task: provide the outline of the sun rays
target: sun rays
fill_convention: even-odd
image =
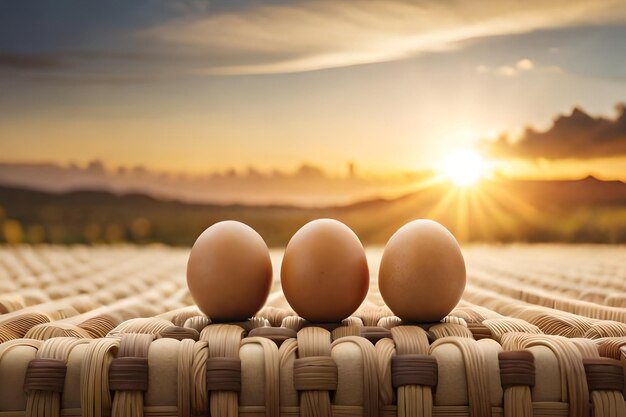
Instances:
[[[530,228],[536,226],[543,213],[531,203],[516,195],[514,190],[509,190],[505,179],[491,178],[488,169],[489,161],[483,160],[478,153],[468,150],[452,152],[441,165],[440,173],[428,182],[419,183],[418,190],[434,192],[437,198],[429,211],[425,212],[425,217],[440,221],[452,230],[459,241],[487,241],[495,239],[509,240],[514,238],[519,227]]]

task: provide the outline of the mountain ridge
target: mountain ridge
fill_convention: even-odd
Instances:
[[[53,196],[107,196],[118,198],[144,198],[155,202],[170,203],[175,203],[192,206],[221,207],[227,208],[238,207],[283,208],[300,208],[305,209],[310,208],[327,209],[331,208],[348,207],[378,203],[390,202],[407,198],[419,192],[420,190],[406,192],[394,197],[386,197],[372,196],[371,198],[359,199],[353,202],[345,204],[329,204],[316,206],[281,203],[271,204],[262,204],[238,202],[229,203],[186,201],[182,199],[158,197],[146,192],[115,192],[111,190],[103,190],[82,188],[66,191],[45,190],[39,187],[20,186],[0,182],[0,190],[17,192],[21,191]],[[522,185],[571,185],[576,184],[595,185],[600,184],[624,187],[626,193],[626,182],[617,179],[609,180],[600,179],[593,175],[587,175],[586,177],[575,179],[547,179],[549,180],[499,178],[495,180],[484,180],[484,182],[492,182],[509,183]]]
[[[30,229],[38,229],[43,241],[61,243],[90,243],[124,241],[139,242],[160,242],[173,245],[190,245],[207,226],[221,220],[230,219],[245,222],[260,232],[270,246],[284,246],[296,230],[308,221],[323,217],[335,218],[352,227],[364,244],[384,244],[398,227],[415,218],[433,218],[446,226],[462,241],[543,241],[626,242],[626,183],[619,181],[604,181],[591,176],[577,180],[486,180],[475,188],[463,190],[443,182],[392,198],[377,197],[344,205],[320,206],[227,204],[192,203],[175,200],[165,200],[139,193],[118,194],[104,191],[78,190],[65,193],[53,193],[17,187],[0,186],[0,224],[3,216],[18,223],[23,231],[21,240],[36,243],[37,239],[29,237]]]

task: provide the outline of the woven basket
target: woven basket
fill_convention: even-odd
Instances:
[[[363,307],[341,323],[311,324],[293,314],[277,286],[258,316],[241,323],[213,323],[193,306],[183,282],[186,251],[159,247],[104,247],[96,248],[24,247],[0,249],[0,307],[0,416],[280,416],[626,416],[624,383],[626,366],[626,311],[620,303],[626,291],[626,260],[618,248],[540,246],[468,247],[468,287],[460,304],[442,322],[416,325],[402,322],[385,307],[374,284]],[[377,258],[370,255],[373,272]]]

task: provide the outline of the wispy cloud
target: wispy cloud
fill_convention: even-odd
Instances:
[[[121,26],[113,22],[114,13],[105,8],[103,20],[80,28],[85,16],[74,16],[71,8],[60,8],[58,22],[48,25],[38,24],[39,32],[32,34],[31,47],[17,47],[11,39],[22,37],[13,27],[0,45],[0,69],[30,75],[43,74],[62,78],[81,77],[86,80],[145,79],[193,74],[218,75],[292,73],[398,60],[428,52],[462,48],[472,39],[505,35],[524,34],[535,30],[607,24],[626,22],[626,8],[620,6],[623,0],[554,0],[547,2],[539,0],[518,1],[458,0],[453,2],[394,0],[385,1],[339,2],[331,0],[303,0],[295,2],[247,2],[220,3],[198,0],[167,2],[166,12],[161,11],[157,19],[129,19]],[[480,72],[511,76],[532,69],[533,61],[522,61],[493,68],[481,67]],[[81,36],[80,31],[99,26],[98,36]],[[76,30],[71,43],[60,34]],[[152,9],[137,7],[142,16]]]
[[[510,64],[493,67],[490,67],[482,64],[475,67],[476,72],[480,74],[490,74],[505,77],[515,77],[521,74],[535,72],[561,73],[562,69],[556,65],[540,66],[528,58],[522,58],[514,64]]]
[[[185,55],[195,57],[191,72],[206,74],[254,74],[298,72],[396,60],[430,51],[440,51],[458,47],[464,41],[478,37],[523,33],[539,29],[625,21],[626,8],[619,6],[620,0],[584,1],[489,1],[425,2],[391,1],[339,2],[328,0],[311,0],[258,6],[241,10],[191,16],[142,30],[138,33],[139,37],[165,50],[175,50]],[[502,70],[509,74],[530,69],[527,62],[521,62],[517,66]]]

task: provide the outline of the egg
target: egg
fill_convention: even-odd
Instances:
[[[381,259],[378,282],[380,293],[387,306],[401,319],[412,322],[436,322],[448,315],[461,299],[466,283],[466,271],[464,259],[458,243],[452,234],[443,225],[431,220],[415,220],[403,226],[395,232],[386,245]]]
[[[187,266],[187,284],[191,295],[198,308],[214,321],[241,321],[253,316],[264,304],[268,296],[272,282],[272,267],[269,250],[262,237],[250,227],[242,223],[234,221],[223,221],[212,225],[198,237],[191,250]]]
[[[336,220],[328,219],[319,219],[307,223],[293,235],[285,250],[281,268],[281,280],[282,290],[291,308],[302,317],[312,322],[338,322],[352,314],[360,305],[366,296],[369,285],[369,272],[364,249],[356,234],[346,225]]]

